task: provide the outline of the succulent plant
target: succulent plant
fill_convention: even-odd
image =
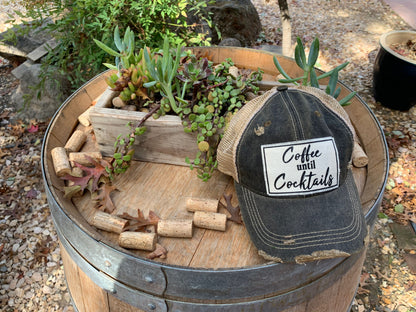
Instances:
[[[317,75],[314,67],[318,59],[319,53],[319,39],[315,38],[311,45],[308,58],[306,58],[305,50],[301,40],[298,36],[297,40],[297,44],[295,48],[295,63],[305,72],[301,77],[291,78],[284,70],[275,56],[273,59],[276,67],[285,78],[286,79],[279,79],[279,82],[284,83],[292,83],[298,86],[300,81],[303,86],[310,86],[320,88],[319,80],[324,78],[331,77],[325,91],[327,93],[337,99],[342,89],[337,86],[339,71],[347,66],[348,62],[343,63],[330,71],[318,76]],[[342,107],[351,103],[348,102],[355,96],[356,92],[352,92],[344,98],[338,101]]]
[[[209,179],[217,166],[216,151],[224,130],[232,116],[246,103],[246,92],[257,92],[258,88],[255,83],[262,79],[262,70],[257,70],[248,74],[238,74],[238,70],[229,58],[220,64],[215,65],[206,58],[193,55],[190,51],[184,51],[181,45],[172,50],[166,37],[161,51],[151,51],[144,47],[138,53],[132,52],[130,47],[134,44],[133,33],[128,29],[122,41],[119,36],[117,28],[114,35],[115,43],[120,52],[117,52],[97,41],[98,45],[116,58],[116,66],[108,65],[108,67],[118,69],[118,73],[110,76],[106,82],[113,90],[120,92],[119,97],[121,101],[135,105],[139,108],[147,107],[149,111],[137,125],[128,124],[132,131],[126,137],[118,136],[115,145],[115,151],[112,163],[113,168],[109,171],[110,175],[124,172],[128,167],[133,154],[133,146],[136,136],[141,135],[146,131],[144,124],[149,117],[157,118],[168,113],[174,114],[180,117],[186,133],[196,132],[198,151],[194,159],[187,158],[186,162],[193,168],[197,169],[198,177],[205,181]]]

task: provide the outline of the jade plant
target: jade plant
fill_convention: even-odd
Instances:
[[[330,77],[329,82],[325,89],[326,93],[332,96],[336,99],[340,96],[341,88],[337,86],[339,72],[348,65],[348,61],[327,72],[319,76],[316,75],[315,67],[319,54],[319,39],[315,38],[311,45],[308,58],[306,58],[305,48],[300,38],[298,37],[294,56],[296,64],[304,71],[303,75],[292,79],[284,70],[278,61],[276,57],[273,58],[275,66],[284,77],[284,79],[277,80],[282,83],[292,83],[296,85],[310,86],[320,88],[319,81],[324,78]],[[344,106],[349,104],[349,101],[355,96],[356,92],[352,92],[344,98],[339,101],[340,105]]]
[[[231,59],[226,60],[220,64],[215,65],[205,57],[198,57],[189,50],[185,50],[183,46],[171,47],[166,37],[162,50],[151,50],[145,47],[136,52],[131,49],[134,44],[134,33],[128,29],[122,40],[117,28],[114,33],[114,41],[118,52],[95,39],[98,46],[111,55],[116,56],[116,65],[105,64],[110,68],[117,69],[118,73],[111,76],[106,82],[112,90],[121,92],[118,96],[119,100],[135,106],[138,110],[148,112],[136,125],[129,123],[131,130],[127,136],[118,136],[115,145],[115,150],[111,164],[107,169],[110,176],[126,171],[134,154],[133,145],[137,136],[146,133],[145,121],[149,118],[157,118],[166,114],[173,114],[179,116],[186,133],[197,132],[197,140],[198,152],[192,159],[188,157],[184,160],[189,164],[191,169],[195,168],[199,177],[204,181],[208,180],[217,166],[216,151],[224,131],[232,115],[236,113],[245,103],[248,92],[257,93],[259,89],[255,84],[262,79],[262,70],[258,70],[243,74],[237,74],[232,70],[236,69]]]

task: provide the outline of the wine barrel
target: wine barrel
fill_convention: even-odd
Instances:
[[[259,256],[244,227],[228,221],[226,232],[221,232],[196,228],[192,238],[159,238],[160,243],[169,250],[167,258],[150,260],[146,258],[147,252],[122,249],[117,243],[118,235],[98,230],[88,223],[94,208],[89,195],[68,200],[63,195],[64,182],[55,175],[50,151],[56,147],[64,145],[74,130],[82,128],[77,119],[107,87],[104,80],[108,73],[103,73],[87,83],[66,100],[54,116],[45,135],[42,151],[42,167],[46,193],[53,219],[60,241],[66,279],[76,309],[81,312],[152,311],[208,311],[327,311],[344,312],[349,309],[355,294],[366,252],[365,248],[360,252],[349,257],[329,259],[302,264],[284,264],[267,261]],[[116,185],[119,191],[113,197],[118,214],[125,212],[132,214],[139,209],[145,212],[153,211],[161,218],[188,218],[190,213],[185,210],[185,199],[190,197],[219,198],[225,193],[234,193],[233,180],[217,171],[207,183],[199,180],[194,172],[185,167],[158,163],[134,161],[128,171],[117,180]],[[361,201],[369,229],[374,223],[381,201],[388,173],[388,154],[383,132],[374,115],[361,98],[355,95],[351,105],[346,108],[369,159],[368,166],[361,170]],[[242,48],[216,47],[212,48],[197,48],[193,51],[208,56],[216,63],[230,57],[239,68],[261,69],[265,71],[265,80],[272,80],[277,74],[273,61],[273,53]],[[282,65],[291,76],[299,75],[295,62],[291,59],[276,55]],[[82,149],[93,150],[99,149],[93,140],[88,140]],[[340,84],[344,96],[350,92],[346,86]],[[232,203],[237,204],[237,199],[234,195]]]

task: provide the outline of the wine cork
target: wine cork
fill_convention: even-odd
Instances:
[[[238,67],[234,66],[230,66],[229,68],[229,72],[235,79],[237,78],[239,74],[239,70]]]
[[[53,149],[52,148],[51,154],[54,167],[56,175],[59,177],[61,177],[71,173],[71,168],[67,155],[66,151],[64,147],[57,147]]]
[[[79,123],[86,127],[90,126],[91,122],[90,117],[89,115],[91,110],[93,106],[90,106],[89,108],[80,115],[79,114],[78,119]]]
[[[183,219],[181,220],[159,220],[157,228],[157,231],[158,235],[163,236],[169,237],[186,238],[190,238],[192,237],[193,227],[193,223],[192,219]]]
[[[90,159],[91,158],[97,161],[103,158],[100,152],[71,152],[73,153],[69,153],[69,160],[71,163],[72,165],[75,161],[76,162],[82,165],[92,165],[92,163]]]
[[[118,242],[120,246],[125,248],[134,249],[153,251],[156,247],[157,237],[156,233],[134,232],[127,231],[120,234]]]
[[[67,142],[65,146],[65,149],[69,152],[78,152],[81,148],[82,146],[85,142],[87,138],[87,136],[84,132],[80,130],[75,130]]]
[[[226,229],[227,216],[225,214],[219,213],[200,211],[196,211],[194,214],[193,221],[194,225],[198,227],[203,228],[221,231],[225,231]]]
[[[71,173],[72,176],[77,177],[83,177],[83,173],[84,174],[82,169],[78,167],[73,167]]]
[[[114,107],[121,108],[125,106],[126,106],[126,104],[121,98],[117,96],[112,99],[112,103]]]
[[[186,204],[186,209],[191,212],[200,211],[213,212],[217,212],[218,210],[218,200],[214,199],[196,198],[191,197],[187,199]]]
[[[353,150],[352,159],[353,165],[356,167],[363,167],[367,165],[368,163],[368,158],[361,146],[356,142],[354,142],[354,146]]]
[[[92,219],[91,224],[99,229],[109,232],[118,233],[118,234],[122,233],[123,229],[127,225],[128,221],[119,217],[100,211],[96,211]]]

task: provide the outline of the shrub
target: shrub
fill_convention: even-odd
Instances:
[[[145,46],[154,47],[163,45],[163,39],[166,35],[171,43],[189,45],[205,45],[210,42],[206,35],[196,33],[196,28],[201,25],[187,25],[187,12],[191,12],[199,21],[203,21],[210,27],[210,17],[205,9],[207,2],[203,0],[141,0],[137,1],[115,0],[26,0],[21,3],[26,7],[26,13],[16,12],[23,18],[32,22],[26,24],[33,28],[41,24],[46,18],[52,18],[53,23],[48,24],[46,31],[50,32],[58,41],[58,46],[43,59],[42,79],[48,79],[48,67],[54,65],[62,74],[66,75],[75,89],[106,68],[102,64],[110,60],[108,55],[93,43],[93,37],[108,45],[112,45],[113,31],[117,25],[122,33],[129,27],[137,34],[137,48]],[[41,83],[37,89],[41,88]]]

